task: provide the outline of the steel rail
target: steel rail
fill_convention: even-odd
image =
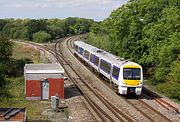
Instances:
[[[98,105],[85,94],[84,95],[83,93],[84,97],[90,105],[100,118],[103,122],[106,122],[108,118],[109,121],[115,122],[117,122],[112,119],[114,118],[112,118],[103,111]],[[26,42],[28,43],[36,46],[41,49],[44,49],[52,54],[60,64],[62,64],[63,69],[64,67],[64,66],[61,61],[60,58],[61,56],[62,58],[62,55],[58,53],[57,53],[53,50],[44,46],[43,45],[32,42]],[[65,70],[67,69],[64,69],[66,74],[68,75],[70,80],[77,86],[78,86],[78,85],[73,78],[72,79],[70,75],[69,77],[69,73]],[[81,88],[82,87],[78,87],[79,90],[82,91]],[[66,63],[69,65],[71,64]]]
[[[83,94],[85,98],[98,115],[101,119],[103,122],[108,120],[113,122],[117,122],[109,115],[101,108],[97,105],[98,104],[94,102],[96,101],[93,101],[91,97],[86,94],[85,93],[81,87],[76,81],[75,79],[71,77],[69,73],[67,72],[65,66],[64,68],[66,72],[66,73],[70,79],[78,88]],[[59,55],[59,53],[55,53],[58,55],[56,55],[59,59],[57,59],[61,62],[60,63],[64,62],[61,60],[64,60],[66,63],[67,64],[69,65],[79,78],[82,82],[83,80],[83,83],[86,83],[76,72],[67,61],[62,58],[64,57],[59,58],[61,57],[59,56],[62,56],[62,53],[60,50],[61,53]],[[55,48],[59,42],[60,45],[60,41],[59,40],[57,44],[56,42],[56,45]],[[57,52],[57,48],[55,49],[56,51]],[[108,119],[105,119],[106,118]]]
[[[145,94],[146,94],[152,98],[156,100],[155,101],[161,105],[163,107],[168,110],[171,110],[169,108],[173,109],[177,114],[180,114],[179,110],[177,110],[179,109],[175,107],[162,99],[161,98],[160,96],[146,88],[147,87],[143,87],[143,92],[145,92]]]
[[[76,73],[86,85],[96,96],[100,99],[111,112],[121,121],[130,121],[131,122],[136,120],[134,120],[128,116],[118,109],[113,105],[99,93],[91,87],[90,87],[88,83],[87,85],[87,81],[86,83],[77,72],[78,71],[75,71],[75,70],[72,66],[72,70],[73,68],[74,72],[76,72]],[[68,42],[66,43],[68,43],[70,39],[66,41]],[[68,44],[67,45],[68,47]]]
[[[122,117],[126,119],[126,120],[130,122],[134,121],[136,120],[134,120],[130,117],[121,111],[106,99],[103,95],[99,93],[99,91],[92,89],[87,83],[87,85],[94,93],[95,95],[96,93],[97,97],[103,101],[104,101],[104,105],[105,103],[107,107],[115,114],[118,119],[119,117],[119,120],[123,121],[125,120],[122,120]],[[70,48],[68,43],[72,41],[68,40],[67,43],[67,44],[69,51],[71,51],[71,53],[74,53],[70,50]],[[70,44],[71,46],[73,45],[71,44]]]
[[[147,107],[145,108],[148,108],[154,112],[162,118],[169,122],[171,122],[171,120],[162,114],[161,113],[150,106],[143,101],[139,99],[136,99],[145,106]],[[153,120],[158,118],[152,118],[148,116],[150,115],[148,115],[142,110],[141,109],[143,108],[139,108],[132,103],[132,102],[127,99],[123,98],[125,97],[119,96],[122,98],[131,105],[135,108],[136,108],[136,110],[140,112],[142,114],[148,119],[151,121],[155,121]],[[102,82],[104,83],[104,81],[102,81],[103,80],[98,77]],[[113,91],[112,87],[111,87],[105,83],[105,84],[111,88]],[[70,44],[70,45],[72,49],[72,44]],[[73,53],[72,50],[71,53]],[[90,69],[88,68],[87,68],[88,70]],[[95,76],[97,77],[96,74]],[[175,111],[177,111],[176,109]]]

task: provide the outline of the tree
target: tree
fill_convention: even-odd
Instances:
[[[0,62],[4,64],[7,64],[10,59],[10,58],[12,54],[12,42],[9,41],[8,38],[4,37],[6,36],[2,36],[4,35],[0,33]]]
[[[37,32],[42,31],[46,31],[47,27],[47,24],[45,19],[43,19],[37,20],[34,19],[30,20],[27,24],[28,32],[30,41],[32,39],[32,35]]]
[[[2,31],[3,27],[6,25],[7,21],[6,20],[0,19],[0,31]]]
[[[51,35],[44,31],[40,31],[38,32],[33,34],[33,41],[41,43],[50,41],[51,37]]]
[[[151,80],[157,84],[160,83],[170,81],[170,82],[177,81],[178,77],[178,72],[180,72],[177,68],[174,67],[179,66],[180,52],[180,45],[179,41],[180,35],[179,36],[180,20],[180,11],[179,2],[176,0],[129,0],[128,4],[124,5],[111,13],[110,17],[109,17],[100,24],[94,24],[91,29],[91,33],[88,36],[90,41],[88,42],[99,47],[103,48],[112,53],[119,56],[139,63],[144,67],[146,74],[150,75],[152,79]],[[103,28],[107,31],[104,32],[100,29]],[[104,39],[107,34],[109,38]],[[105,44],[109,44],[111,46],[106,46]]]

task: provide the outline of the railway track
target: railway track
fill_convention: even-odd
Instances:
[[[169,111],[173,111],[177,113],[178,114],[180,114],[179,110],[175,107],[162,99],[161,98],[160,96],[146,88],[147,87],[143,87],[143,93],[144,93],[153,99],[156,99],[154,100],[164,108]]]
[[[151,121],[153,122],[160,121],[167,122],[171,122],[171,120],[152,107],[150,106],[146,103],[140,99],[136,97],[135,98],[129,97],[131,98],[123,97],[123,99],[124,99],[135,108],[143,115]]]
[[[137,98],[131,98],[129,99],[125,97],[121,96],[119,96],[123,99],[128,103],[131,105],[144,116],[150,121],[154,122],[157,121],[162,121],[171,122],[171,120],[162,114],[158,111],[153,108],[146,103],[140,99],[136,97]],[[72,48],[73,44],[72,45],[72,41],[68,40],[67,44],[69,49],[71,52],[72,53],[74,52],[69,48]],[[175,110],[177,111],[176,108]]]
[[[88,78],[81,77],[77,72],[78,66],[73,65],[73,63],[69,60],[71,59],[64,59],[65,56],[66,58],[67,52],[62,49],[68,48],[68,49],[71,53],[73,56],[72,48],[73,42],[71,37],[69,38],[65,38],[61,40],[60,40],[53,46],[54,50],[51,49],[43,46],[41,45],[37,45],[33,43],[35,45],[45,49],[55,56],[58,62],[62,65],[66,72],[68,77],[77,87],[82,93],[89,104],[97,114],[99,117],[98,121],[99,120],[104,121],[115,121],[113,122],[120,121],[138,121],[133,118],[127,115],[120,110],[115,106],[96,89],[96,87],[91,86],[91,82],[93,81],[89,81]],[[150,121],[165,121],[170,122],[171,120],[166,117],[159,112],[148,105],[143,101],[137,98],[133,99],[123,98],[125,97],[119,96],[123,99],[129,104],[132,106]],[[61,43],[65,41],[66,45]]]
[[[71,63],[69,63],[68,59],[65,60],[62,58],[66,56],[64,55],[62,50],[58,50],[57,46],[61,46],[61,41],[60,41],[56,43],[55,48],[56,52],[60,51],[60,54],[57,55],[61,56],[59,55],[63,56],[63,57],[59,57],[59,60],[61,60],[61,63],[65,65],[65,71],[67,71],[69,77],[76,85],[81,91],[84,95],[84,96],[91,106],[101,118],[102,121],[115,121],[113,122],[122,121],[130,121],[128,122],[134,121],[136,121],[132,119],[132,118],[125,114],[117,108],[105,98],[99,93],[97,92],[95,88],[91,86],[90,81],[89,81],[78,74],[75,69],[77,68],[73,67]],[[72,78],[72,75],[68,73],[70,72],[74,72],[74,76]],[[68,40],[67,43],[68,43],[70,39],[66,39]],[[74,71],[69,71],[71,69]],[[59,48],[61,49],[63,48]]]
[[[114,114],[110,114],[106,111],[108,111],[107,107],[106,110],[102,109],[103,108],[101,105],[102,105],[102,104],[100,100],[97,100],[99,99],[94,97],[96,96],[92,96],[93,94],[89,92],[91,91],[87,89],[85,84],[82,82],[81,83],[81,79],[75,72],[73,74],[73,72],[70,65],[71,65],[68,61],[64,60],[61,54],[62,53],[57,53],[53,50],[49,48],[45,47],[42,45],[35,43],[27,42],[38,47],[41,49],[43,48],[44,49],[52,54],[63,67],[68,77],[77,87],[81,92],[86,100],[92,108],[96,113],[98,116],[100,118],[96,120],[100,120],[99,119],[103,122],[109,121],[116,122],[120,120],[112,115]],[[56,49],[58,42],[55,46],[55,51],[57,48]],[[71,73],[71,74],[69,73],[70,71]],[[100,104],[101,104],[100,106],[99,104]],[[82,80],[83,81],[85,80]],[[105,105],[104,107],[105,108]]]

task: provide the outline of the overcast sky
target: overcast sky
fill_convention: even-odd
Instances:
[[[127,3],[128,0],[0,0],[0,18],[36,18],[34,19],[41,18],[59,18],[61,19],[69,17],[77,17],[90,18],[99,21],[104,19],[108,17],[113,10],[117,8],[126,3]]]

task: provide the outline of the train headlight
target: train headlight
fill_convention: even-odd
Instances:
[[[127,83],[123,82],[123,84],[127,85]]]
[[[138,85],[142,85],[142,82],[139,82]]]

